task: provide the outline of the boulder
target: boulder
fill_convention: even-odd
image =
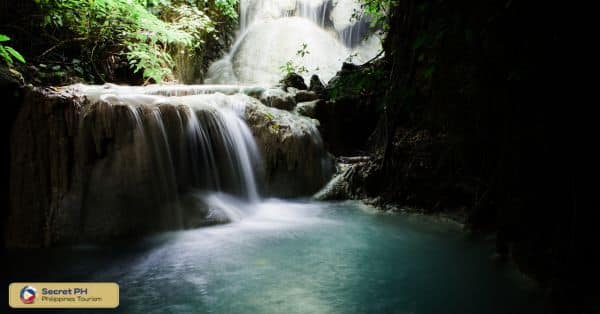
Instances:
[[[260,101],[267,106],[290,111],[294,109],[296,105],[296,101],[294,95],[290,93],[286,93],[284,90],[273,88],[275,89],[269,89],[263,92],[260,96]]]
[[[246,121],[253,132],[265,163],[265,184],[267,194],[285,197],[292,197],[312,195],[327,183],[335,171],[335,163],[333,158],[325,149],[315,120],[293,114],[289,112],[256,104],[247,106],[246,113]]]
[[[319,99],[319,97],[315,92],[309,91],[301,90],[296,92],[294,96],[295,100],[297,103],[313,101]]]
[[[317,103],[322,100],[316,100],[312,101],[300,103],[299,103],[296,108],[296,112],[301,115],[315,119],[315,109],[317,105]]]
[[[298,74],[294,73],[288,73],[280,82],[287,91],[287,88],[291,87],[295,88],[299,90],[305,90],[309,89],[305,82],[303,77]]]
[[[310,91],[314,92],[320,95],[324,92],[325,88],[325,87],[323,83],[320,79],[318,75],[313,75],[310,80],[309,92]]]

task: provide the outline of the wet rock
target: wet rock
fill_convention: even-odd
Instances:
[[[280,82],[287,91],[287,88],[291,87],[295,88],[299,90],[305,90],[309,89],[305,82],[303,77],[295,73],[289,73]]]
[[[317,75],[313,75],[310,80],[310,84],[309,91],[315,92],[315,93],[319,94],[319,95],[323,93],[325,89],[325,87],[323,83]]]
[[[295,97],[295,101],[299,103],[303,102],[307,102],[312,101],[319,99],[319,97],[316,93],[309,91],[299,90],[301,91],[296,92],[294,96]]]
[[[284,197],[292,197],[312,195],[328,182],[335,170],[334,159],[326,151],[314,120],[298,116],[288,112],[256,104],[246,107],[246,120],[254,134],[265,163],[266,194]]]
[[[361,192],[362,187],[356,183],[363,178],[365,166],[370,161],[370,157],[366,156],[356,156],[352,157],[337,157],[337,171],[331,181],[322,189],[314,195],[315,199],[324,201],[327,200],[331,200],[360,199],[363,195]]]
[[[320,100],[313,100],[315,101],[303,102],[298,104],[296,108],[296,112],[301,115],[312,118],[315,118],[315,108]]]
[[[300,90],[296,88],[292,87],[287,87],[287,92],[295,97],[295,96]]]
[[[72,185],[75,159],[77,148],[75,144],[84,102],[82,97],[76,95],[56,93],[53,89],[33,89],[25,91],[24,105],[17,116],[11,136],[10,208],[6,236],[7,246],[20,247],[38,247],[50,245],[52,239],[53,225],[59,213],[63,210],[69,189]]]
[[[330,182],[322,189],[314,195],[314,199],[322,201],[344,200],[351,198],[350,187],[349,188],[348,176],[351,165],[341,163],[337,165],[338,171]]]
[[[189,190],[204,182],[195,175],[204,172],[192,171],[193,165],[201,167],[196,159],[190,160],[188,152],[194,149],[206,151],[207,144],[216,157],[216,165],[205,166],[220,177],[219,191],[236,194],[241,180],[233,175],[230,147],[239,147],[240,143],[224,147],[224,139],[232,139],[223,129],[227,121],[220,119],[219,106],[230,106],[231,114],[246,120],[264,160],[264,174],[259,159],[251,165],[263,179],[266,194],[278,196],[307,196],[315,192],[328,181],[334,171],[333,160],[325,150],[314,120],[264,105],[255,99],[243,94],[228,96],[222,94],[190,96],[166,98],[154,94],[187,94],[195,92],[183,87],[161,92],[152,87],[134,89],[137,103],[129,105],[130,98],[116,96],[119,87],[107,85],[81,91],[82,86],[28,90],[15,123],[11,137],[10,207],[6,244],[12,247],[39,247],[88,241],[100,242],[222,222],[208,217],[210,209],[195,204],[196,200],[184,197]],[[197,139],[206,141],[196,142],[188,136],[191,117],[197,117],[197,125],[206,126]]]
[[[254,86],[250,86],[242,89],[241,92],[249,96],[254,98],[259,99],[266,90],[265,88],[261,87]]]
[[[293,94],[287,93],[280,89],[267,89],[260,97],[260,101],[267,106],[290,111],[294,109],[296,105],[296,101]]]
[[[344,71],[351,72],[356,71],[360,69],[360,66],[352,63],[344,62],[341,70]]]

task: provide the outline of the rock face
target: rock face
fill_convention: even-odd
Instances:
[[[366,156],[359,156],[355,157],[340,157],[337,161],[337,172],[331,181],[322,189],[318,193],[314,195],[314,198],[318,200],[336,200],[359,199],[363,196],[362,191],[361,192],[362,186],[358,185],[359,177],[363,176],[364,169],[370,160],[370,157]]]
[[[300,195],[310,195],[318,191],[331,177],[335,170],[334,160],[325,150],[317,126],[317,122],[311,119],[294,115],[284,111],[257,105],[251,105],[246,108],[247,121],[255,136],[262,153],[266,171],[265,175],[267,194],[289,197]]]
[[[356,87],[356,83],[364,79],[365,73],[369,71],[369,67],[363,68],[345,62],[343,67],[328,83],[324,92],[328,101],[317,102],[313,116],[321,122],[320,130],[328,150],[336,156],[349,156],[366,151],[369,137],[373,134],[379,118],[378,109],[380,105],[376,98],[369,94],[373,90]]]
[[[52,237],[53,225],[57,215],[64,209],[64,202],[70,189],[73,185],[73,176],[75,157],[77,153],[76,140],[78,133],[78,127],[82,114],[84,100],[80,96],[68,94],[60,94],[50,90],[39,90],[35,89],[26,93],[23,107],[16,120],[11,139],[11,173],[10,178],[11,210],[7,227],[7,242],[12,246],[25,247],[49,245]]]
[[[27,91],[22,107],[14,126],[11,141],[10,209],[7,226],[6,245],[12,247],[36,247],[87,241],[94,242],[141,235],[167,230],[196,227],[207,223],[207,208],[196,198],[188,196],[193,189],[217,190],[252,198],[254,176],[262,183],[263,195],[294,197],[313,194],[324,185],[334,171],[333,162],[325,150],[314,120],[286,111],[268,107],[243,93],[229,96],[221,94],[195,95],[194,87],[158,91],[152,88],[129,88],[126,92],[147,93],[134,96],[120,94],[119,87],[105,86],[85,90],[79,87],[56,89],[34,89]],[[192,96],[155,96],[172,94]]]

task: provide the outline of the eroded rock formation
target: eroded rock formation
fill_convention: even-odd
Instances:
[[[27,93],[12,134],[11,151],[11,208],[7,226],[7,246],[35,247],[74,242],[101,241],[147,234],[160,231],[194,227],[207,223],[208,210],[197,198],[189,197],[189,192],[198,190],[221,191],[252,199],[260,194],[293,197],[312,194],[325,184],[334,170],[332,159],[325,150],[314,120],[286,111],[268,107],[249,95],[260,98],[265,89],[222,87],[214,91],[192,86],[152,87],[83,86],[77,85],[59,89],[31,89]]]

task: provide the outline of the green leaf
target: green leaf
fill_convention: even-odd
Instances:
[[[26,63],[26,61],[24,57],[18,52],[11,47],[5,47],[6,51],[11,54],[14,58],[22,63]]]
[[[0,34],[0,42],[3,42],[10,41],[10,37],[7,36],[3,34]]]
[[[4,46],[0,45],[0,57],[5,60],[6,63],[11,64],[12,64],[13,61],[10,55],[6,50]]]

